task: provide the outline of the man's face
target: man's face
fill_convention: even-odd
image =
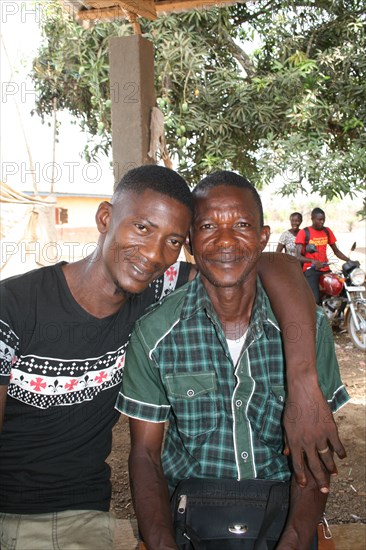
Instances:
[[[203,278],[216,287],[230,287],[240,285],[250,277],[256,277],[255,265],[260,254],[268,242],[270,231],[268,226],[260,227],[260,216],[257,204],[250,190],[231,186],[218,186],[209,190],[195,202],[195,214],[191,234],[193,251],[198,268]]]
[[[102,246],[103,265],[106,277],[115,284],[116,292],[140,293],[155,279],[159,276],[173,263],[177,260],[181,247],[185,240],[191,220],[191,211],[181,203],[166,195],[147,189],[142,195],[131,192],[124,192],[113,205],[104,204],[105,226],[98,225],[99,230],[104,234],[104,240]]]
[[[322,230],[325,222],[325,216],[322,214],[314,214],[311,219],[312,219],[312,224],[314,229],[318,230]]]

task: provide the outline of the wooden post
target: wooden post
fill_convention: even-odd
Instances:
[[[126,37],[110,38],[110,84],[112,105],[111,109],[112,121],[112,145],[115,187],[119,182],[122,176],[130,169],[145,164],[151,164],[155,162],[148,156],[150,137],[150,123],[151,111],[155,104],[153,44],[139,35]]]

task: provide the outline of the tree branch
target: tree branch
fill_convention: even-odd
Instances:
[[[255,76],[256,70],[249,57],[246,53],[240,46],[236,44],[232,37],[227,33],[225,33],[225,38],[227,47],[230,52],[238,62],[244,70],[246,72],[248,80],[251,80]]]

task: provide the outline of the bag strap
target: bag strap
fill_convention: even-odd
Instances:
[[[205,542],[201,540],[196,532],[190,526],[186,525],[184,527],[178,526],[177,525],[176,530],[180,532],[181,535],[187,539],[190,543],[193,549],[194,550],[206,550],[206,546]]]
[[[308,227],[306,227],[304,228],[305,236],[305,248],[308,243],[309,245],[310,236],[310,232]]]
[[[274,484],[271,488],[268,498],[264,517],[253,550],[268,550],[268,548],[266,540],[267,532],[279,513],[283,502],[283,484]]]
[[[323,514],[322,521],[318,524],[317,528],[318,544],[318,550],[335,550],[335,545],[332,536],[325,514]]]
[[[305,236],[305,248],[308,243],[309,245],[310,237],[310,232],[308,227],[306,227],[304,228]],[[322,228],[325,233],[327,237],[329,243],[330,234],[329,233],[329,229],[326,227],[324,227]]]

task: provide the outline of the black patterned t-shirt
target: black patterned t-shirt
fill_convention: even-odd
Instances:
[[[70,293],[62,269],[62,263],[5,280],[1,283],[0,342],[0,383],[9,384],[3,432],[0,437],[0,512],[28,514],[73,509],[108,510],[111,497],[110,470],[105,461],[111,450],[112,429],[119,416],[114,407],[122,376],[126,348],[134,322],[148,306],[187,281],[189,270],[188,264],[174,264],[142,294],[130,298],[118,313],[102,319],[95,318],[78,305]]]

